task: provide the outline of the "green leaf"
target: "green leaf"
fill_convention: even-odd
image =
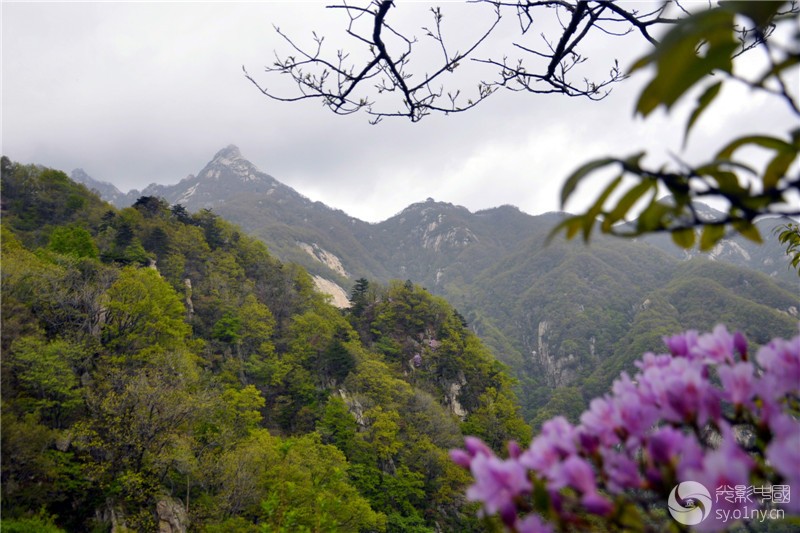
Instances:
[[[757,227],[751,222],[746,220],[744,221],[739,221],[734,223],[733,226],[736,231],[749,240],[758,244],[762,244],[763,240]]]
[[[574,191],[581,180],[591,173],[606,166],[619,162],[619,160],[615,158],[603,158],[586,163],[570,175],[565,182],[562,188],[560,200],[561,202],[561,208],[563,209],[569,197]]]
[[[797,150],[781,150],[770,162],[766,168],[762,179],[763,187],[765,191],[776,187],[780,179],[784,176],[789,167],[797,157],[798,153]]]
[[[751,19],[758,27],[763,28],[768,24],[786,2],[782,0],[762,0],[755,2],[751,0],[730,0],[719,2],[721,8],[729,11],[735,14],[741,14]]]
[[[636,105],[636,111],[645,117],[661,104],[668,109],[696,83],[716,70],[732,72],[732,56],[737,46],[733,31],[733,14],[720,9],[713,9],[698,13],[683,20],[674,26],[661,42],[651,58],[643,58],[634,65],[637,69],[651,61],[656,64],[656,74],[650,82],[642,91]],[[698,55],[697,50],[702,47],[705,51],[705,56]]]
[[[761,147],[779,152],[786,151],[796,151],[795,147],[781,139],[773,137],[760,135],[755,135],[737,138],[716,154],[715,160],[730,160],[735,152],[741,147],[750,144],[754,144]]]
[[[579,231],[583,224],[582,220],[584,216],[571,216],[564,220],[554,227],[548,235],[546,242],[548,245],[556,235],[563,229],[565,230],[567,240],[571,240]]]
[[[602,226],[602,231],[608,233],[614,223],[625,217],[632,206],[645,194],[650,190],[658,186],[654,181],[647,179],[629,189],[616,205],[605,217]]]
[[[684,228],[686,229],[675,230],[671,232],[671,236],[674,243],[678,246],[684,249],[689,249],[693,247],[695,242],[695,232],[693,228]]]
[[[651,203],[642,212],[637,220],[637,231],[639,234],[657,230],[664,229],[664,225],[662,222],[663,216],[672,211],[672,207],[666,205],[657,201],[651,200]]]
[[[692,113],[686,127],[684,135],[684,146],[685,146],[691,129],[700,116],[715,98],[719,93],[723,82],[720,81],[708,87],[698,99],[696,107]]]
[[[713,248],[719,240],[721,240],[724,236],[724,225],[720,224],[711,224],[703,227],[700,243],[700,251],[707,251]]]
[[[598,198],[593,205],[584,216],[583,225],[583,234],[584,240],[588,242],[592,227],[597,217],[602,211],[603,206],[610,195],[622,181],[623,176],[621,175],[612,181]]]

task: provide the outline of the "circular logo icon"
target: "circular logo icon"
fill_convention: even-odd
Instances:
[[[711,514],[712,504],[710,494],[704,485],[693,481],[687,481],[680,483],[673,488],[668,499],[668,506],[671,516],[678,522],[684,525],[694,525],[698,524],[704,520]]]

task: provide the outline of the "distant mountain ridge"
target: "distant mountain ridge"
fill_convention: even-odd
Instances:
[[[441,288],[448,280],[472,278],[476,272],[518,248],[531,235],[554,225],[561,215],[555,213],[533,216],[507,205],[472,213],[464,207],[432,200],[413,204],[386,220],[375,224],[364,222],[341,211],[311,200],[259,169],[245,158],[234,144],[218,151],[204,168],[172,185],[151,184],[141,191],[135,190],[123,193],[111,184],[95,180],[79,169],[72,171],[72,179],[98,192],[100,196],[118,207],[130,206],[141,196],[157,196],[173,204],[182,204],[191,212],[209,208],[264,240],[278,257],[302,264],[314,274],[347,290],[355,279],[362,277],[384,281],[395,278],[406,279]],[[776,222],[767,220],[759,224],[767,244],[760,246],[740,238],[723,240],[707,257],[758,270],[784,283],[796,283],[796,276],[785,265],[783,251],[770,233]],[[673,245],[668,235],[653,235],[640,239],[679,259],[695,257],[698,252],[684,251]],[[711,217],[716,211],[706,206],[698,206]]]
[[[546,244],[548,234],[563,216],[562,212],[531,216],[510,205],[472,212],[463,207],[430,199],[411,205],[383,222],[371,224],[309,199],[249,163],[233,145],[219,151],[200,172],[173,185],[153,185],[115,198],[118,205],[131,205],[141,195],[158,196],[193,211],[210,209],[263,240],[279,259],[299,263],[311,273],[319,289],[333,296],[336,305],[346,306],[348,294],[357,279],[385,282],[391,279],[411,280],[444,297],[461,311],[473,330],[489,344],[498,358],[512,366],[525,391],[522,398],[529,416],[547,411],[549,403],[564,400],[552,394],[555,389],[581,391],[585,399],[602,394],[615,375],[644,351],[661,349],[661,336],[687,329],[711,329],[719,321],[741,330],[757,342],[796,331],[800,301],[800,284],[772,230],[781,220],[762,220],[758,225],[765,242],[761,246],[741,238],[725,239],[707,255],[680,250],[666,234],[628,240],[596,235],[590,246],[561,239]]]

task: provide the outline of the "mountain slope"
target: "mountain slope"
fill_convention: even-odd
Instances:
[[[530,429],[521,418],[509,376],[445,300],[409,283],[372,287],[359,313],[344,313],[326,303],[302,268],[278,260],[240,228],[205,210],[191,215],[152,196],[118,211],[58,171],[15,164],[2,158],[2,351],[2,530],[56,531],[54,523],[71,531],[112,530],[155,531],[162,520],[200,531],[320,530],[343,531],[479,531],[481,525],[464,494],[470,477],[448,457],[448,449],[461,445],[467,433],[479,435],[499,450],[506,440],[529,441]]]
[[[725,321],[759,339],[767,328],[773,330],[769,336],[786,334],[786,328],[796,324],[800,285],[770,227],[776,221],[761,221],[764,245],[726,238],[711,254],[686,253],[671,244],[668,234],[627,240],[596,235],[590,246],[557,238],[547,245],[547,236],[563,215],[556,212],[533,217],[509,205],[474,213],[463,207],[430,199],[410,206],[382,223],[369,224],[306,198],[255,168],[232,146],[220,151],[202,171],[172,186],[150,186],[142,193],[157,194],[172,203],[183,202],[191,211],[210,207],[265,242],[278,257],[304,265],[320,285],[345,296],[358,278],[384,282],[391,279],[410,280],[449,300],[502,360],[511,365],[522,380],[529,419],[549,402],[555,386],[603,392],[614,372],[625,367],[632,353],[660,349],[661,336],[688,328],[711,329],[717,321]]]

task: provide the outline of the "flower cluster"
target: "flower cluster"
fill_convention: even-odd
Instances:
[[[576,427],[560,416],[546,422],[527,450],[509,442],[508,458],[502,460],[477,438],[466,438],[465,449],[451,450],[452,460],[471,471],[475,481],[466,493],[469,500],[481,502],[483,515],[498,515],[509,530],[524,533],[589,528],[592,520],[603,520],[609,525],[636,530],[663,519],[668,495],[677,483],[692,480],[708,488],[783,485],[800,488],[800,423],[796,417],[800,403],[800,335],[790,340],[776,339],[759,349],[754,362],[748,353],[748,340],[740,333],[729,333],[724,326],[717,326],[712,333],[700,335],[695,330],[664,339],[670,354],[646,354],[636,364],[638,371],[632,378],[625,372],[614,382],[610,394],[592,400]],[[697,526],[700,530],[717,531],[732,526],[725,512],[742,502],[718,500],[713,503],[719,511]],[[800,493],[780,507],[788,513],[800,513]]]

